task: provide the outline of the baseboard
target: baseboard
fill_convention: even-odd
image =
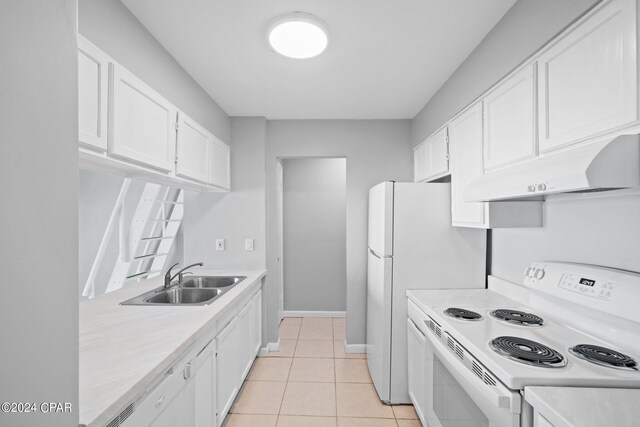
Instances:
[[[346,317],[346,311],[284,311],[284,316],[287,317]]]
[[[271,352],[278,352],[279,350],[279,345],[280,341],[278,338],[278,341],[274,343],[267,343],[267,345],[266,346],[261,348],[258,354],[259,357],[266,357]]]
[[[345,353],[351,354],[358,353],[366,353],[366,345],[364,344],[347,344],[346,339],[344,342],[344,349]]]

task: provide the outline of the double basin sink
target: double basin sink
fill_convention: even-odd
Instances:
[[[247,277],[241,276],[191,276],[167,288],[160,287],[125,301],[120,305],[184,306],[208,305],[245,279]]]

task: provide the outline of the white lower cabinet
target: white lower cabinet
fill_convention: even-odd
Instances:
[[[236,396],[254,361],[261,344],[261,326],[260,310],[261,304],[261,290],[248,301],[240,306],[244,307],[240,311],[216,337],[216,378],[217,426],[221,426],[233,403]],[[259,339],[260,343],[256,344]]]
[[[237,356],[239,362],[238,365],[238,377],[240,382],[242,382],[248,373],[253,361],[253,344],[251,340],[252,317],[251,316],[251,304],[247,304],[242,310],[238,316],[237,334],[239,338]]]
[[[407,351],[408,357],[408,392],[417,414],[423,425],[425,425],[425,420],[424,415],[426,400],[425,355],[425,336],[415,325],[411,319],[407,319],[407,341],[408,347]]]
[[[221,426],[234,401],[240,386],[240,378],[238,374],[238,363],[239,361],[237,353],[238,345],[238,335],[236,329],[238,322],[238,318],[236,315],[230,322],[216,337],[216,379],[217,425]]]
[[[262,345],[262,326],[261,322],[262,318],[262,294],[261,290],[252,298],[251,305],[251,320],[252,324],[251,333],[252,353],[254,358],[258,354]]]
[[[195,386],[195,427],[211,427],[215,426],[216,420],[216,401],[215,348],[215,340],[212,336],[207,342],[198,346],[199,350],[196,356],[195,363],[195,374],[194,378]]]

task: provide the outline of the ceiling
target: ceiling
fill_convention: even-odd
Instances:
[[[513,4],[514,0],[205,0],[121,0],[175,59],[230,116],[264,116],[270,119],[380,119],[413,118]],[[274,17],[293,11],[302,11],[316,15],[328,24],[330,41],[327,50],[318,57],[302,60],[285,58],[271,51],[266,40],[266,28]]]

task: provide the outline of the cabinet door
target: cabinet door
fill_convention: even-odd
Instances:
[[[425,362],[425,337],[409,318],[407,320],[407,335],[408,373],[408,393],[416,411],[423,425],[425,424],[424,412],[426,401]]]
[[[444,176],[448,173],[449,169],[448,135],[448,129],[444,128],[429,138],[425,144],[427,148],[426,159],[426,179],[434,179]]]
[[[176,175],[204,182],[209,183],[211,179],[212,153],[211,154],[212,141],[213,135],[184,113],[180,112],[178,118],[178,127],[176,147]]]
[[[226,189],[230,189],[230,151],[229,146],[213,136],[212,153],[212,167],[210,183],[219,187]]]
[[[414,182],[419,182],[425,180],[427,177],[427,142],[425,141],[418,146],[414,150]]]
[[[537,153],[536,122],[536,97],[535,64],[531,64],[502,83],[483,99],[484,127],[484,170],[486,171],[535,157]]]
[[[79,142],[85,146],[99,149],[103,151],[107,151],[108,88],[108,70],[110,58],[95,46],[82,37],[78,37],[78,115]]]
[[[464,191],[471,181],[483,173],[483,154],[482,107],[481,103],[477,103],[449,124],[449,132],[451,160],[452,222],[454,226],[481,227],[486,227],[486,202],[465,202],[463,198]]]
[[[216,386],[215,377],[215,340],[212,338],[209,342],[204,345],[197,355],[195,360],[196,370],[193,381],[195,382],[195,427],[213,427],[216,422],[216,407],[215,390]]]
[[[217,335],[215,340],[216,350],[216,393],[217,425],[220,427],[230,409],[236,395],[240,386],[240,382],[238,374],[238,361],[237,346],[238,335],[235,330],[239,319],[235,316],[232,321]]]
[[[251,332],[252,354],[254,358],[259,352],[261,347],[262,341],[262,299],[261,290],[252,298],[252,325]]]
[[[162,413],[152,422],[147,426],[152,427],[173,427],[177,426],[186,427],[195,427],[195,406],[194,402],[196,397],[195,388],[195,383],[192,381],[188,381],[185,386],[174,398],[170,403],[168,403]]]
[[[608,2],[584,22],[539,57],[539,103],[540,149],[544,152],[572,144],[591,136],[633,122],[637,120],[637,64],[635,0],[613,0]]]
[[[110,108],[109,154],[131,160],[166,171],[172,171],[174,166],[176,128],[175,130],[176,109],[166,100],[122,67],[116,65],[112,66],[110,88],[112,92]]]
[[[253,354],[253,344],[251,340],[252,318],[251,303],[248,303],[243,309],[238,316],[237,337],[238,335],[238,349],[237,353],[238,361],[238,375],[240,381],[244,380],[250,369],[254,359]]]

